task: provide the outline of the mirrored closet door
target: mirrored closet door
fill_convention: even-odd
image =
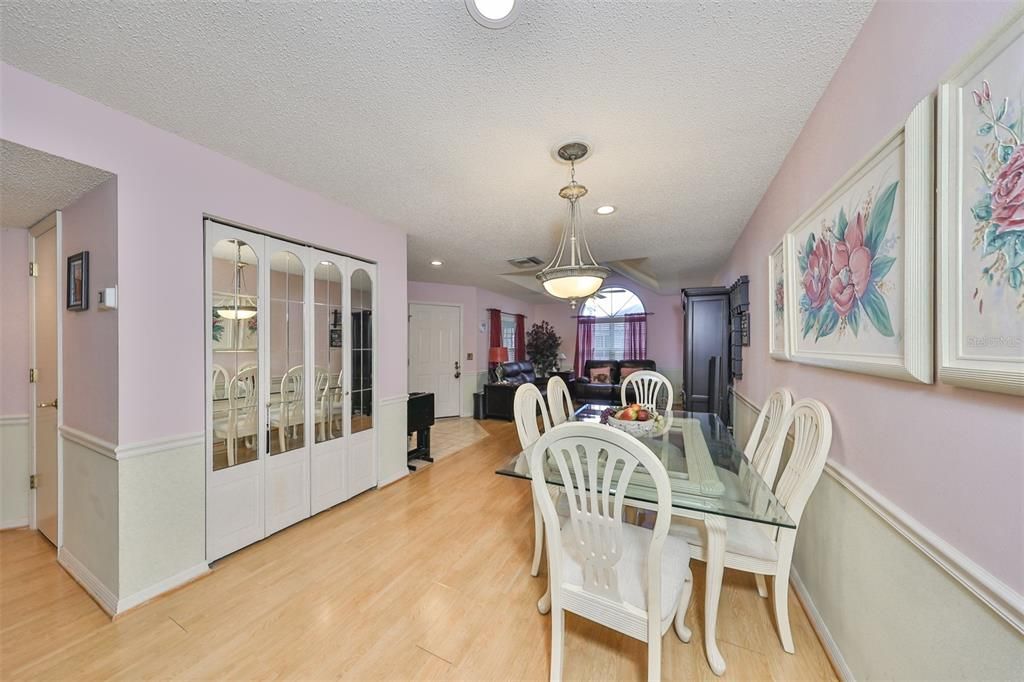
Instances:
[[[206,302],[210,323],[206,341],[207,373],[207,560],[214,560],[377,485],[376,438],[373,382],[376,360],[374,352],[376,268],[373,264],[206,220]]]

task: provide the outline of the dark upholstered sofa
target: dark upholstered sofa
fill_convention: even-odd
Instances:
[[[620,403],[621,389],[621,375],[623,369],[646,370],[657,371],[656,362],[652,360],[624,360],[620,361],[604,360],[590,360],[585,363],[583,374],[576,378],[575,389],[575,396],[578,401],[585,402],[605,402],[616,404]],[[610,370],[605,381],[597,381],[592,378],[592,370],[606,367]]]
[[[514,420],[514,399],[515,393],[519,386],[525,383],[533,383],[539,388],[542,394],[546,394],[546,378],[539,378],[531,361],[502,363],[504,374],[504,383],[499,384],[489,383],[484,386],[486,416],[490,418],[496,418]]]

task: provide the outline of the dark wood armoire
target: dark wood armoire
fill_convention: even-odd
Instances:
[[[684,376],[685,410],[718,413],[728,426],[732,424],[731,405],[731,390],[733,379],[742,377],[742,346],[748,337],[744,334],[750,327],[741,330],[741,325],[748,325],[748,277],[744,276],[728,287],[682,288],[682,302],[684,333]]]

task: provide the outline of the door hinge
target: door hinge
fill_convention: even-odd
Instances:
[[[39,267],[37,262],[29,262],[29,277],[38,277],[39,273]]]
[[[28,370],[29,378],[29,383],[36,383],[38,376],[36,368],[31,368]]]
[[[37,476],[33,474],[34,475],[30,475],[29,479],[29,486],[31,490],[33,490],[37,489]]]

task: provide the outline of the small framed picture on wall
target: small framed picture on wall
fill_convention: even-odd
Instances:
[[[67,262],[66,293],[66,306],[67,310],[83,311],[88,309],[88,290],[89,252],[84,251],[68,257]]]

